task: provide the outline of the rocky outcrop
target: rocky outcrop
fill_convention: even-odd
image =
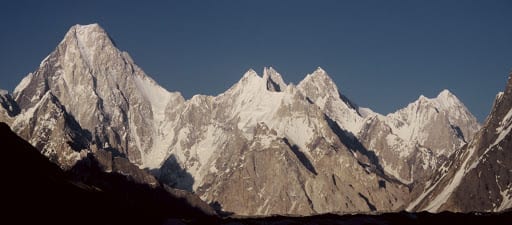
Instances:
[[[319,67],[312,73],[307,75],[297,86],[300,91],[308,100],[317,105],[326,113],[326,115],[338,123],[341,127],[355,135],[359,132],[363,123],[363,118],[357,110],[358,107],[346,97],[340,93],[334,82],[329,76],[326,71]]]
[[[178,188],[194,192],[207,202],[224,211],[245,215],[289,214],[305,215],[329,212],[356,212],[402,210],[434,183],[430,181],[447,168],[441,166],[455,155],[458,148],[468,142],[479,125],[462,103],[448,91],[441,92],[438,97],[431,99],[424,97],[395,113],[385,116],[359,107],[343,95],[326,72],[320,67],[297,85],[287,84],[278,72],[272,68],[264,68],[261,76],[251,69],[232,87],[218,96],[197,95],[186,101],[179,93],[168,92],[144,73],[125,52],[118,50],[106,32],[98,24],[73,26],[55,50],[43,61],[38,69],[23,79],[14,92],[14,98],[2,97],[1,119],[10,122],[16,132],[65,169],[94,164],[101,172],[121,174],[132,182],[161,188],[184,195],[188,193],[171,189]]]
[[[80,124],[75,120],[73,116],[68,113],[57,97],[50,92],[42,96],[39,102],[28,110],[24,109],[15,119],[12,123],[13,129],[22,137],[28,141],[45,155],[52,161],[56,163],[65,169],[69,169],[79,160],[84,157],[88,150],[91,139],[91,134],[81,128]]]
[[[398,209],[404,206],[404,200],[397,198],[408,189],[382,176],[371,169],[378,167],[366,152],[354,144],[350,133],[339,128],[322,110],[312,103],[293,85],[284,85],[280,76],[275,70],[267,68],[261,78],[255,71],[248,71],[239,82],[224,93],[216,97],[196,96],[184,103],[183,108],[173,132],[179,134],[172,142],[170,155],[159,171],[160,179],[194,191],[207,201],[217,204],[226,211],[244,215],[290,214],[303,215],[315,213],[338,211],[361,211],[391,209]],[[269,82],[279,84],[279,91],[275,88],[268,89]]]
[[[435,98],[430,99],[423,96],[403,109],[385,116],[374,114],[366,117],[365,122],[358,136],[365,146],[375,151],[381,161],[386,172],[413,188],[413,195],[423,193],[424,184],[431,179],[454,152],[465,144],[475,133],[478,129],[479,125],[474,117],[456,97],[445,89]]]
[[[38,105],[49,92],[56,97],[66,110],[91,136],[91,144],[99,148],[109,149],[139,165],[143,165],[145,161],[153,161],[142,157],[153,154],[156,149],[160,150],[160,143],[164,141],[165,137],[161,136],[167,109],[183,102],[181,95],[177,93],[170,93],[156,84],[151,78],[147,77],[141,69],[135,65],[128,54],[117,49],[106,32],[98,24],[84,25],[76,25],[71,28],[57,47],[41,64],[37,70],[26,77],[14,91],[14,98],[20,107],[26,111]]]
[[[5,122],[8,124],[12,123],[13,120],[16,115],[19,114],[20,110],[17,104],[12,97],[7,91],[0,89],[0,121]]]
[[[136,182],[117,172],[105,173],[97,167],[91,155],[81,161],[71,169],[66,172],[51,162],[35,148],[11,131],[7,124],[0,122],[0,135],[2,139],[2,163],[0,163],[0,173],[8,182],[1,186],[1,195],[4,204],[8,205],[4,211],[5,215],[3,219],[20,223],[83,224],[160,224],[172,218],[176,221],[184,221],[191,224],[215,223],[217,219],[213,210],[198,198],[190,194],[157,185],[150,186],[143,183]],[[127,163],[121,163],[119,167],[125,167]],[[22,212],[25,217],[18,217]]]
[[[512,157],[511,151],[512,147],[512,80],[510,76],[504,92],[498,94],[495,101],[491,112],[482,128],[475,136],[470,143],[459,150],[445,164],[443,173],[438,174],[432,182],[432,186],[421,196],[409,206],[409,210],[417,210],[421,209],[435,212],[445,210],[465,212],[476,211],[502,211],[512,207]]]

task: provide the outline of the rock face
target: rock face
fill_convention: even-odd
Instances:
[[[385,174],[410,188],[414,196],[423,190],[423,183],[430,179],[451,154],[473,136],[480,127],[476,119],[456,97],[447,90],[443,90],[436,98],[430,99],[423,96],[403,109],[385,116],[379,114],[367,109],[362,109],[338,92],[337,87],[324,70],[320,68],[308,76],[297,86],[307,99],[322,109],[328,117],[335,121],[340,127],[356,137],[366,149],[375,154],[375,160]]]
[[[448,91],[443,91],[435,98],[422,97],[405,108],[385,116],[357,106],[341,93],[325,70],[318,68],[297,85],[287,84],[278,72],[272,68],[264,68],[261,76],[251,69],[227,91],[217,96],[197,95],[186,101],[178,92],[168,92],[145,74],[132,60],[127,53],[118,50],[104,30],[98,24],[73,26],[55,50],[43,61],[38,69],[24,78],[15,90],[12,98],[3,91],[1,97],[0,120],[9,123],[17,133],[64,169],[68,169],[94,155],[99,168],[103,171],[129,175],[133,181],[153,185],[164,184],[194,192],[207,202],[224,211],[244,215],[292,214],[304,215],[333,212],[395,211],[405,209],[412,201],[425,197],[425,193],[448,169],[445,165],[461,154],[459,148],[468,142],[479,127],[477,121],[460,101]],[[156,176],[157,182],[148,172]]]
[[[6,207],[3,211],[5,220],[22,223],[71,224],[162,224],[167,218],[175,218],[186,221],[191,224],[215,223],[216,219],[214,211],[198,198],[190,194],[157,185],[149,185],[137,179],[144,177],[148,178],[152,176],[137,168],[133,168],[133,164],[119,163],[119,172],[107,173],[100,171],[90,159],[94,159],[91,154],[67,172],[62,170],[56,165],[52,163],[35,148],[11,131],[8,125],[0,122],[0,135],[2,139],[2,160],[0,164],[0,174],[8,181],[2,185],[0,194]],[[136,178],[122,174],[128,170],[139,174]],[[19,212],[24,212],[24,218],[19,217]]]
[[[430,99],[423,96],[406,107],[384,117],[375,113],[366,117],[365,123],[359,134],[360,140],[370,149],[374,149],[377,155],[381,161],[386,172],[413,188],[414,192],[422,192],[424,183],[431,179],[431,176],[437,173],[441,166],[453,152],[465,144],[480,128],[475,118],[459,100],[449,91],[444,90],[435,98]]]
[[[8,123],[8,124],[12,123],[13,117],[17,115],[18,114],[20,110],[17,104],[12,97],[7,91],[0,89],[0,121],[4,121]]]
[[[340,94],[338,88],[329,76],[323,69],[319,67],[312,74],[308,74],[303,81],[298,84],[298,89],[306,96],[308,100],[314,103],[324,111],[326,115],[338,123],[340,126],[353,134],[357,134],[363,123],[363,118],[357,110],[357,106],[346,97],[344,95]]]
[[[428,190],[408,207],[412,209],[422,209],[434,212],[446,210],[465,212],[474,211],[489,211],[498,212],[512,207],[512,156],[511,152],[512,148],[512,77],[509,77],[505,92],[498,93],[491,112],[482,128],[475,136],[470,143],[459,150],[445,163],[443,173],[438,174]]]
[[[317,105],[313,104],[294,86],[283,84],[281,76],[271,68],[266,68],[262,76],[251,70],[246,73],[241,80],[220,96],[195,96],[184,104],[173,132],[179,134],[171,144],[171,156],[160,169],[160,180],[172,177],[181,188],[187,188],[195,191],[206,201],[219,203],[223,210],[244,215],[295,214],[306,215],[316,213],[339,211],[364,211],[384,209],[396,210],[404,206],[404,200],[399,198],[406,190],[403,186],[383,177],[370,169],[372,162],[362,149],[352,148],[353,136],[339,128],[335,122],[329,119]]]
[[[42,96],[39,102],[28,110],[23,110],[20,114],[16,116],[14,122],[12,122],[13,129],[22,137],[27,140],[44,154],[63,168],[67,169],[73,166],[75,162],[79,160],[86,154],[86,150],[89,146],[91,138],[90,133],[82,129],[80,125],[74,119],[71,115],[66,112],[65,108],[52,93],[48,92]]]
[[[91,133],[91,144],[98,148],[104,148],[123,156],[140,165],[151,160],[143,157],[150,157],[154,149],[160,149],[166,137],[161,136],[167,109],[183,101],[180,94],[168,92],[159,86],[140,69],[133,62],[127,53],[119,51],[115,46],[105,31],[97,24],[83,26],[77,25],[72,27],[58,46],[41,64],[35,72],[28,75],[16,88],[14,92],[14,98],[20,107],[26,111],[34,108],[50,93],[65,107],[67,112],[85,129]],[[26,115],[30,118],[37,115]]]

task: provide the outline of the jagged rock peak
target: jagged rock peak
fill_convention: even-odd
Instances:
[[[444,89],[434,98],[429,98],[423,95],[420,95],[418,99],[410,104],[421,104],[419,105],[428,104],[433,104],[437,107],[442,107],[443,109],[447,109],[454,106],[460,106],[464,104],[452,93],[448,90]]]
[[[440,94],[436,97],[436,101],[441,105],[445,107],[460,105],[462,104],[458,98],[448,90],[446,89],[443,90],[443,91],[439,93]]]
[[[427,101],[430,100],[430,99],[423,95],[420,95],[418,99],[416,100],[419,102],[423,101]]]
[[[422,95],[415,101],[411,103],[406,107],[388,115],[387,117],[397,119],[409,124],[411,130],[417,129],[417,127],[433,126],[437,124],[444,124],[444,122],[440,123],[439,122],[444,120],[452,126],[456,131],[461,139],[463,144],[470,139],[478,130],[481,127],[476,119],[466,107],[457,97],[447,90],[443,90],[434,98],[428,98]],[[407,140],[416,135],[417,134],[409,135],[410,130],[406,129],[399,135],[403,135],[401,137]],[[434,122],[436,117],[438,119],[438,123]]]
[[[329,76],[327,72],[320,67],[316,67],[318,68],[310,74],[305,75],[307,76],[299,83],[308,82],[313,82],[330,86],[335,86],[335,84],[331,77]]]
[[[298,84],[298,88],[307,95],[314,98],[321,97],[333,97],[338,98],[340,95],[339,91],[336,85],[332,79],[327,73],[327,72],[320,67],[318,67],[313,73],[307,74],[305,78]]]
[[[326,74],[326,71],[324,70],[319,66],[320,67],[316,67],[318,68],[313,72],[315,73],[322,74]]]
[[[254,86],[253,82],[254,83],[259,83],[260,79],[261,81],[262,79],[257,73],[254,69],[250,68],[251,69],[247,70],[239,81],[233,85],[232,89],[236,87],[242,87],[250,85],[250,86]]]
[[[330,85],[334,85],[334,81],[332,79],[326,71],[320,67],[317,67],[312,73],[307,75],[306,78],[309,76],[311,78],[317,80],[322,80],[325,84]]]
[[[266,84],[267,90],[275,92],[280,92],[285,90],[287,86],[282,77],[274,68],[270,67],[264,67],[263,74],[263,79],[265,80]]]
[[[454,97],[453,93],[451,93],[448,89],[444,89],[438,94],[437,98],[443,98]]]
[[[259,77],[259,76],[255,70],[251,68],[245,72],[242,78],[251,77]]]
[[[3,110],[2,107],[6,110],[7,115],[10,117],[12,117],[18,114],[20,110],[17,104],[7,90],[0,89],[0,120],[2,120],[2,115],[1,115]]]
[[[67,33],[66,34],[64,40],[71,39],[75,39],[83,43],[86,43],[90,41],[99,40],[108,40],[112,45],[113,43],[111,39],[107,33],[99,24],[95,23],[92,24],[84,25],[77,24],[71,27]]]
[[[79,25],[78,24],[71,27],[64,37],[57,48],[73,57],[77,52],[81,57],[90,66],[96,64],[105,64],[104,60],[105,56],[121,55],[121,53],[105,30],[99,24]],[[45,63],[45,59],[41,64]]]
[[[264,67],[262,76],[258,75],[256,71],[252,69],[252,68],[248,70],[238,82],[230,88],[227,92],[239,91],[243,90],[255,93],[261,91],[279,92],[283,92],[287,90],[289,86],[284,81],[280,74],[276,70],[271,67]]]

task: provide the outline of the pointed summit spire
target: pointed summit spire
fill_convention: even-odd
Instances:
[[[445,89],[443,90],[439,93],[437,97],[438,99],[441,98],[452,98],[456,96],[447,89]]]
[[[455,95],[448,90],[446,89],[444,89],[444,90],[440,92],[436,98],[434,100],[441,106],[447,108],[454,107],[458,107],[463,104]]]
[[[105,30],[98,24],[94,23],[95,24],[83,25],[78,24],[71,27],[57,48],[64,52],[68,52],[68,49],[73,49],[68,53],[73,54],[77,51],[85,61],[90,65],[94,64],[96,59],[101,55],[115,53],[120,52],[117,48],[112,40]],[[103,64],[107,62],[105,62],[98,62]]]
[[[264,67],[263,74],[263,78],[266,82],[267,90],[275,92],[280,92],[285,90],[287,86],[282,77],[276,70],[271,67]]]
[[[255,70],[251,68],[247,70],[244,74],[241,80],[246,79],[252,77],[259,77],[259,76]]]
[[[227,91],[229,92],[238,90],[249,89],[247,88],[262,91],[281,92],[286,90],[287,86],[283,80],[281,76],[276,70],[271,67],[264,67],[262,76],[259,76],[252,68],[245,72],[242,78]]]
[[[310,75],[316,79],[320,79],[325,80],[323,81],[331,84],[334,84],[334,81],[332,79],[325,70],[320,67],[317,67]]]
[[[313,73],[320,74],[326,74],[326,71],[319,66],[317,68]]]
[[[107,41],[108,43],[113,45],[113,43],[111,39],[107,33],[99,24],[95,23],[92,24],[84,25],[77,24],[71,27],[66,34],[63,41],[70,39],[76,39],[77,41],[81,41],[82,43],[86,43],[92,41]]]
[[[306,76],[298,85],[299,89],[317,89],[318,94],[323,95],[321,96],[329,95],[337,97],[340,95],[338,89],[336,85],[332,79],[327,73],[327,72],[320,67],[316,67],[318,68],[312,73],[307,75]]]

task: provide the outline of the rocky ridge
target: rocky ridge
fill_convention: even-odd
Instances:
[[[223,210],[243,215],[293,214],[306,215],[329,212],[394,211],[404,209],[414,200],[421,198],[437,176],[447,170],[446,164],[463,150],[457,150],[470,141],[480,125],[463,104],[450,91],[444,90],[435,98],[430,99],[423,96],[403,109],[385,116],[358,106],[341,93],[325,70],[318,68],[297,85],[287,84],[278,72],[271,67],[265,68],[261,77],[253,70],[246,71],[242,79],[225,92],[217,96],[197,95],[186,101],[178,92],[168,92],[143,72],[126,53],[118,50],[106,32],[98,24],[73,26],[56,49],[43,61],[38,69],[24,78],[15,90],[13,97],[2,91],[0,119],[10,124],[15,131],[63,168],[70,168],[89,153],[100,154],[108,153],[118,160],[126,159],[130,163],[150,171],[163,183],[194,192],[204,200]],[[113,167],[107,163],[103,168],[110,171]]]

